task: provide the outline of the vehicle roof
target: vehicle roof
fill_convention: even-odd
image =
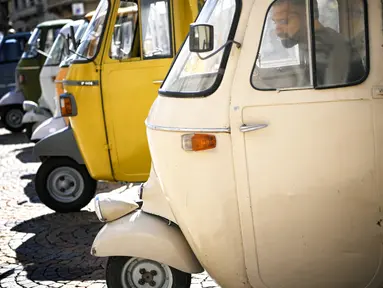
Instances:
[[[57,19],[59,20],[55,20],[45,21],[37,25],[38,28],[43,27],[55,26],[64,25],[68,23],[74,21],[70,19]]]
[[[80,19],[68,23],[61,28],[60,33],[66,36],[70,34],[70,29],[71,25],[73,27],[75,31],[73,32],[76,32],[78,28],[82,25],[83,25],[86,20],[82,19]]]
[[[31,33],[32,32],[19,32],[12,34],[8,34],[4,36],[4,39],[12,38],[25,37],[30,37]]]

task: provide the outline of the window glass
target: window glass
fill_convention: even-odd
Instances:
[[[43,51],[48,54],[49,53],[52,46],[56,38],[59,34],[60,30],[60,28],[57,28],[53,29],[49,29],[47,33],[46,39]]]
[[[252,76],[252,85],[258,89],[274,89],[331,87],[359,83],[366,75],[367,71],[366,50],[366,33],[364,25],[364,0],[277,0],[272,5],[265,20],[265,26],[259,51]],[[311,17],[307,17],[307,5],[311,5],[314,12],[312,23]]]
[[[121,1],[117,19],[115,24],[109,56],[113,59],[128,59],[132,57],[132,51],[135,34],[137,26],[137,15],[138,7],[136,3],[132,2],[125,2]]]
[[[172,48],[170,26],[169,4],[169,0],[141,0],[142,33],[144,58],[157,57],[172,57]]]
[[[199,56],[205,57],[213,52],[199,54],[190,52],[189,47],[189,37],[182,48],[172,68],[161,89],[165,92],[198,93],[205,91],[212,87],[217,78],[219,69],[221,65],[224,49],[210,58],[203,60]],[[215,50],[223,46],[228,40],[230,30],[233,24],[236,7],[236,0],[207,0],[196,22],[197,23],[214,25],[214,46]]]
[[[60,64],[62,58],[65,51],[64,47],[66,47],[63,45],[67,45],[67,41],[64,35],[62,34],[60,34],[57,38],[52,47],[52,49],[50,49],[49,56],[48,56],[44,65],[51,66],[55,65],[55,66]]]
[[[39,28],[35,28],[27,43],[28,43],[28,49],[23,53],[22,58],[33,58],[37,56],[38,54],[37,49],[39,49],[39,47],[41,31]]]
[[[96,10],[94,15],[87,28],[81,40],[81,44],[79,46],[76,51],[76,60],[84,60],[91,59],[96,56],[97,51],[99,46],[101,42],[101,37],[103,32],[106,19],[107,11],[108,13],[109,4],[108,0],[101,0]]]
[[[24,46],[24,40],[22,39],[12,38],[10,39],[6,39],[3,43],[0,49],[0,62],[15,62],[19,60],[23,52]]]

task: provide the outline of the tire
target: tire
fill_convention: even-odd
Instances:
[[[140,258],[130,257],[109,257],[106,269],[106,282],[108,288],[125,288],[142,287],[165,288],[189,288],[191,284],[191,275],[168,266],[154,261]],[[154,281],[152,285],[149,282]],[[141,285],[138,281],[142,281]]]
[[[4,109],[4,112],[2,116],[2,122],[3,122],[6,129],[12,132],[21,132],[25,129],[25,125],[22,123],[22,119],[24,114],[22,107],[16,106],[12,106]]]
[[[65,213],[79,211],[89,203],[95,194],[97,186],[97,181],[90,176],[85,166],[86,165],[81,165],[69,158],[59,157],[51,157],[44,161],[38,170],[35,179],[35,185],[36,191],[42,203],[57,212]]]

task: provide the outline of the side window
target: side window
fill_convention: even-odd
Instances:
[[[48,54],[49,53],[52,46],[54,42],[60,31],[61,30],[56,28],[54,29],[49,29],[46,36],[46,39],[43,51]]]
[[[314,88],[325,88],[348,85],[353,85],[359,83],[366,77],[368,72],[365,18],[365,5],[364,0],[277,0],[272,4],[266,17],[262,39],[252,75],[252,84],[256,89],[267,90]],[[308,4],[314,14],[311,18],[307,16]]]
[[[9,39],[5,40],[0,49],[0,62],[17,62],[20,58],[23,52],[24,44],[23,39],[12,38],[14,39]]]
[[[112,41],[109,54],[110,58],[119,60],[128,59],[132,57],[139,57],[139,45],[134,45],[135,40],[139,37],[135,37],[137,29],[138,11],[138,7],[136,3],[132,2],[127,2],[121,1],[117,19],[114,28],[114,32],[112,37]],[[134,47],[138,47],[138,49],[134,49]]]
[[[141,15],[140,13],[142,24],[142,35],[144,59],[155,58],[172,57],[172,39],[170,27],[170,13],[169,0],[142,0],[141,3]]]

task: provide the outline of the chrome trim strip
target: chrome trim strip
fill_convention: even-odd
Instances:
[[[97,86],[99,85],[99,81],[97,80],[87,80],[77,81],[69,80],[65,80],[63,81],[64,85],[71,86]]]
[[[161,131],[176,132],[180,132],[199,133],[230,133],[230,128],[186,128],[162,126],[154,125],[150,124],[146,121],[145,120],[145,124],[148,129]]]
[[[269,127],[268,126],[268,124],[263,124],[247,125],[245,124],[240,127],[240,131],[244,133],[248,132],[255,131]]]
[[[18,70],[36,70],[40,69],[40,66],[29,66],[29,67],[27,66],[25,67],[18,67],[17,71]]]

